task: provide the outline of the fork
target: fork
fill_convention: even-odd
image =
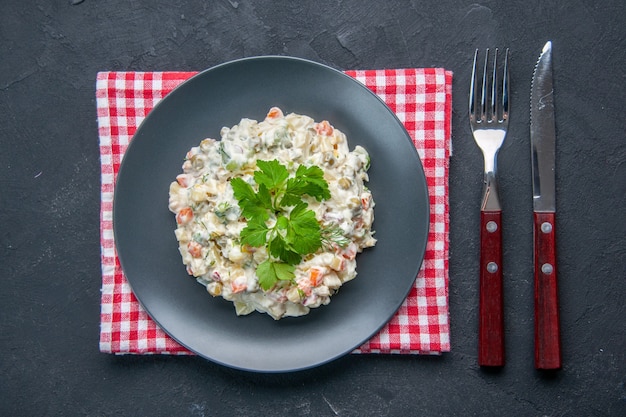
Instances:
[[[478,48],[475,52],[469,98],[469,117],[471,129],[476,143],[482,151],[484,160],[484,182],[480,221],[480,260],[478,361],[480,366],[504,366],[504,331],[502,267],[502,229],[501,225],[502,211],[498,196],[496,176],[497,154],[507,134],[509,114],[509,74],[508,63],[509,49],[505,53],[502,80],[502,85],[498,84],[498,49],[495,49],[492,74],[488,74],[489,49],[486,50],[481,83],[477,80]]]

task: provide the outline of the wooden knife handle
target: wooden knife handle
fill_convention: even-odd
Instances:
[[[502,230],[501,225],[502,211],[481,211],[481,223],[480,274],[479,315],[479,355],[478,360],[480,366],[504,366],[504,324],[503,301],[502,262]]]
[[[555,227],[555,213],[540,213],[534,212],[534,273],[535,321],[535,368],[540,369],[561,369],[561,356],[558,299]]]

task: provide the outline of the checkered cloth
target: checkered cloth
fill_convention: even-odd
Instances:
[[[380,70],[346,71],[381,97],[405,125],[421,158],[426,175],[430,199],[430,228],[424,262],[409,295],[390,322],[373,338],[357,349],[353,353],[386,353],[439,354],[450,350],[448,299],[448,261],[449,241],[448,169],[451,143],[451,101],[452,73],[443,69],[392,69]],[[101,214],[100,218],[102,277],[100,347],[101,352],[121,354],[191,354],[188,350],[177,343],[155,324],[136,299],[123,273],[115,250],[112,220],[113,195],[116,176],[124,153],[137,128],[156,103],[183,81],[195,74],[191,72],[101,72],[97,74],[96,94],[101,160]]]

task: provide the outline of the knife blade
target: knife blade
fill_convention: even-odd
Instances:
[[[549,40],[545,45],[535,67],[531,87],[530,132],[533,192],[534,279],[535,319],[535,368],[540,369],[561,369],[561,356],[556,253],[556,224],[555,150],[556,146],[553,81],[552,74],[552,44]]]

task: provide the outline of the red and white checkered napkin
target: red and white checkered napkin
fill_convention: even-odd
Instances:
[[[452,73],[443,69],[392,69],[383,70],[347,71],[347,74],[359,80],[383,99],[405,125],[419,153],[425,170],[430,198],[430,229],[424,262],[410,294],[390,322],[374,337],[353,353],[410,353],[437,354],[450,350],[448,299],[448,265],[449,235],[448,172],[451,141],[451,101]],[[191,354],[156,325],[137,301],[122,271],[115,249],[112,222],[113,193],[115,181],[123,155],[138,126],[155,104],[180,83],[195,74],[190,72],[102,72],[97,75],[96,95],[101,159],[101,246],[102,277],[100,351],[109,353],[124,354]]]

